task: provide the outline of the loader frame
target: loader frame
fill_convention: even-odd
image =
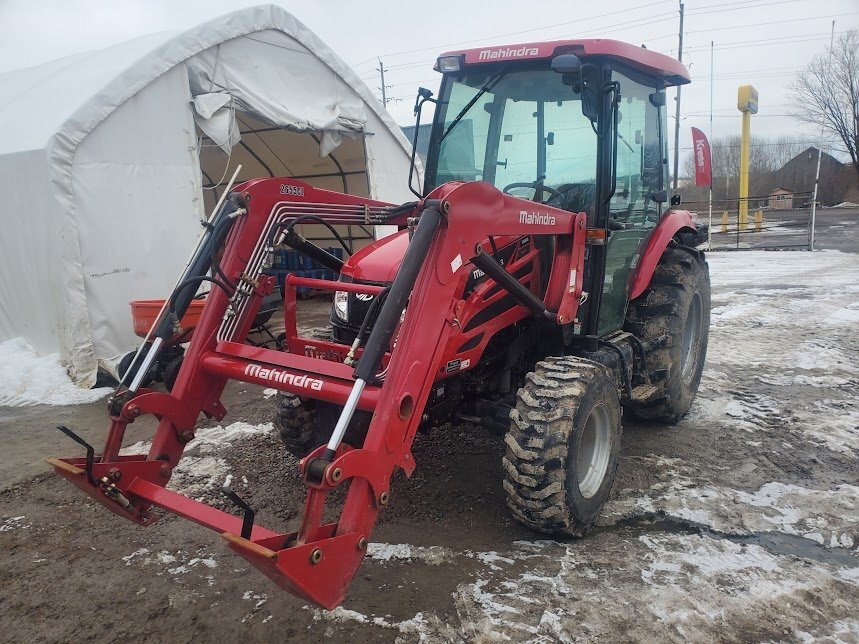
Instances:
[[[363,557],[379,511],[390,502],[390,479],[398,467],[408,475],[416,468],[410,449],[432,384],[443,362],[445,347],[463,309],[462,291],[472,263],[487,235],[552,235],[557,242],[542,311],[537,297],[508,287],[524,306],[517,307],[520,318],[536,312],[558,324],[573,324],[581,295],[586,234],[584,213],[571,213],[507,195],[484,183],[446,184],[410,209],[385,220],[387,204],[313,188],[295,180],[259,179],[236,186],[235,193],[247,212],[236,218],[226,242],[222,271],[242,286],[232,297],[213,287],[171,394],[145,390],[111,400],[110,429],[102,453],[97,457],[48,459],[54,469],[114,512],[144,526],[154,522],[153,506],[171,512],[221,533],[231,547],[279,585],[306,600],[331,609],[340,602]],[[272,226],[309,212],[333,224],[376,221],[413,227],[415,236],[380,314],[403,321],[385,335],[384,325],[376,325],[363,351],[395,344],[393,351],[382,351],[365,370],[372,374],[357,401],[357,408],[374,412],[366,438],[360,449],[342,444],[323,461],[327,446],[321,446],[299,462],[308,497],[298,531],[280,534],[255,524],[252,517],[237,517],[165,488],[193,433],[200,413],[221,420],[227,412],[219,399],[229,378],[344,405],[355,387],[353,368],[335,360],[350,348],[333,342],[298,339],[295,322],[295,289],[299,286],[377,294],[382,287],[289,277],[286,282],[285,309],[289,352],[250,346],[244,341],[263,296],[271,291],[275,279],[263,273]],[[148,454],[119,456],[127,424],[149,414],[160,420]],[[349,491],[338,522],[321,524],[327,493],[349,481]],[[411,263],[414,282],[396,283]],[[383,383],[372,376],[378,368],[386,372]],[[312,346],[311,356],[292,351]]]

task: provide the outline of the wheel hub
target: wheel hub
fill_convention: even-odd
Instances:
[[[683,334],[681,349],[681,376],[684,382],[688,384],[694,376],[697,366],[697,348],[702,320],[702,314],[703,306],[700,293],[695,293],[689,308]]]
[[[592,498],[600,489],[607,473],[611,452],[611,420],[609,411],[604,404],[599,404],[592,409],[584,426],[578,446],[576,458],[576,465],[577,481],[580,494],[587,499]]]

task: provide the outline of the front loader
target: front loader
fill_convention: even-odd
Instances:
[[[109,399],[110,430],[100,455],[67,428],[61,430],[87,447],[87,457],[48,459],[57,471],[116,513],[145,526],[154,520],[153,508],[162,508],[220,532],[231,548],[289,592],[329,609],[341,602],[367,548],[378,515],[390,501],[392,473],[415,470],[411,447],[416,432],[450,420],[478,423],[505,433],[504,484],[511,512],[526,525],[546,533],[581,537],[597,517],[611,490],[619,454],[622,410],[644,418],[673,423],[689,409],[700,381],[706,349],[710,300],[707,264],[695,246],[703,239],[689,212],[667,206],[665,87],[689,81],[685,67],[666,56],[612,40],[579,40],[460,51],[440,56],[436,67],[443,75],[438,99],[422,88],[416,103],[417,124],[425,102],[436,103],[425,181],[414,202],[394,205],[319,189],[290,178],[257,179],[236,186],[216,213],[160,319],[141,364],[144,374],[203,282],[212,285],[171,393],[146,390],[138,378]],[[201,414],[221,420],[227,413],[219,399],[229,378],[279,390],[277,423],[288,449],[297,455],[308,498],[296,531],[280,534],[259,525],[252,510],[232,490],[225,491],[244,512],[238,517],[172,491],[166,487]],[[339,273],[338,281],[287,277],[284,296],[286,338],[283,351],[250,345],[245,339],[261,302],[275,281],[264,272],[275,248],[286,244]],[[296,225],[354,224],[395,224],[400,231],[341,261],[299,235]],[[296,290],[302,286],[334,292],[331,338],[300,338],[296,322]],[[148,413],[160,420],[148,454],[119,456],[127,424]],[[329,492],[342,485],[349,489],[338,521],[322,523]]]

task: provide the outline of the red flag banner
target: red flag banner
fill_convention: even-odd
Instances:
[[[712,182],[711,165],[711,152],[708,140],[704,133],[700,130],[693,127],[692,129],[693,147],[693,153],[695,169],[695,182],[696,186],[710,186]]]

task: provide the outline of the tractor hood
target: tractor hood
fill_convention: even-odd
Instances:
[[[383,238],[365,247],[354,254],[346,261],[340,273],[349,277],[354,281],[382,283],[388,284],[392,283],[398,271],[408,246],[408,230],[402,230],[394,234]]]

